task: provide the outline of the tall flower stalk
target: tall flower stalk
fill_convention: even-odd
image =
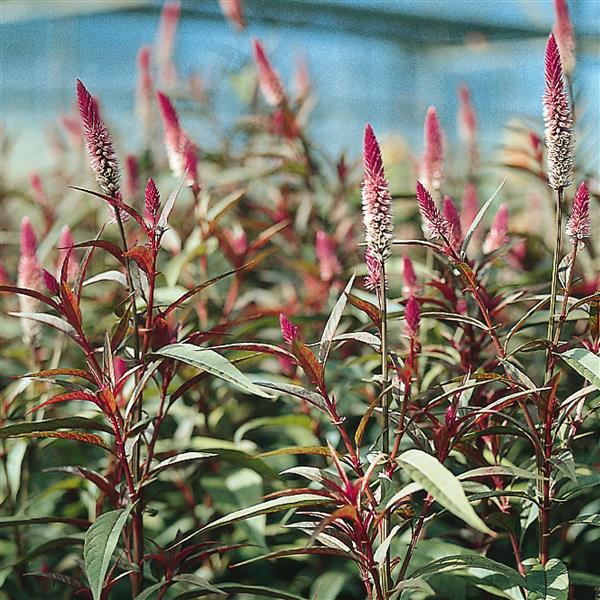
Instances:
[[[368,281],[379,286],[377,291],[380,313],[381,375],[382,440],[381,447],[382,453],[386,456],[390,454],[389,417],[389,396],[388,383],[389,379],[387,355],[388,341],[387,316],[386,277],[385,263],[391,254],[391,248],[393,224],[391,206],[391,197],[384,171],[380,147],[371,126],[367,124],[365,130],[363,152],[364,173],[362,184],[362,206],[365,240],[367,245]],[[385,599],[391,580],[390,555],[388,549],[381,572],[382,587]],[[382,541],[386,539],[390,532],[390,515],[387,511],[382,523],[381,536]],[[376,262],[379,267],[379,278],[372,272]]]
[[[545,81],[546,85],[544,99],[545,139],[547,151],[547,168],[548,184],[557,193],[555,224],[555,240],[552,273],[547,339],[551,343],[554,336],[554,327],[558,281],[558,274],[562,243],[562,232],[564,189],[572,183],[573,163],[573,143],[572,136],[573,122],[571,109],[563,78],[563,70],[560,52],[555,37],[551,33],[546,47],[545,60]],[[551,358],[550,347],[547,356],[547,374],[549,373]]]

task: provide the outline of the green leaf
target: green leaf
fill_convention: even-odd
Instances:
[[[318,355],[318,362],[325,365],[331,348],[333,338],[338,326],[347,302],[347,298],[353,284],[355,277],[354,273],[338,299],[328,319],[323,331],[320,343]]]
[[[104,584],[104,580],[109,567],[112,555],[116,547],[122,530],[133,507],[132,505],[125,509],[111,511],[100,516],[91,526],[86,533],[83,553],[86,572],[94,600],[100,600]]]
[[[397,461],[408,473],[412,480],[418,483],[450,512],[477,530],[493,535],[493,533],[478,516],[470,504],[458,479],[434,457],[420,450],[413,449],[405,452],[398,457]]]
[[[463,243],[461,247],[461,257],[465,259],[467,249],[473,235],[483,217],[499,193],[508,179],[505,177],[495,191],[478,212],[465,235]]]
[[[584,348],[575,348],[557,355],[562,359],[572,368],[587,380],[594,385],[596,389],[600,391],[600,356],[597,355]]]
[[[52,431],[56,431],[60,429],[82,429],[96,431],[102,431],[108,433],[113,433],[113,430],[108,425],[92,419],[81,417],[69,417],[34,421],[20,422],[9,425],[0,429],[0,438],[4,438],[33,433]]]
[[[412,579],[444,572],[467,569],[472,568],[485,570],[505,577],[510,585],[517,586],[525,586],[526,580],[514,569],[503,564],[483,556],[471,555],[454,555],[441,558],[416,569],[410,572],[410,578]]]
[[[181,466],[186,463],[194,461],[201,460],[217,456],[215,453],[195,452],[185,452],[166,459],[160,462],[149,471],[149,476],[155,475],[165,469],[175,466]]]
[[[78,527],[85,528],[89,527],[89,521],[82,519],[51,517],[30,517],[20,516],[16,516],[0,517],[0,528],[22,525],[39,525],[53,523],[59,523],[71,525]]]
[[[600,527],[600,514],[589,514],[585,515],[582,515],[566,522],[564,522],[556,526],[552,529],[551,533],[563,527],[567,527],[570,525],[580,524],[581,525],[590,525],[594,527]]]
[[[551,559],[543,566],[537,558],[523,560],[523,564],[526,568],[527,588],[529,591],[528,600],[568,600],[569,592],[569,577],[567,568],[559,559]]]
[[[173,577],[173,581],[186,583],[199,588],[213,594],[225,595],[226,593],[208,582],[205,578],[191,573],[184,573]]]
[[[252,394],[267,398],[274,397],[256,385],[245,375],[240,371],[225,357],[212,350],[185,343],[173,344],[160,349],[156,354],[177,360],[201,369],[214,375],[232,384],[248,394]]]
[[[288,414],[270,417],[262,417],[250,420],[239,427],[235,433],[234,441],[241,441],[248,432],[263,427],[275,427],[279,428],[288,427],[299,427],[310,431],[312,426],[312,420],[308,415],[292,414]]]

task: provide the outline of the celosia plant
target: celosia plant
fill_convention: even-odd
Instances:
[[[198,80],[179,79],[172,51],[181,7],[176,1],[165,3],[156,50],[140,49],[136,107],[143,148],[127,155],[113,139],[95,98],[79,80],[74,88],[80,118],[63,117],[65,143],[51,171],[33,174],[23,195],[31,200],[26,218],[18,201],[8,216],[16,233],[0,268],[0,289],[5,307],[0,423],[2,504],[0,553],[8,566],[1,572],[6,598],[176,599],[205,597],[310,599],[491,598],[566,600],[593,598],[595,558],[589,551],[598,519],[597,445],[600,350],[598,276],[591,265],[599,249],[592,233],[597,182],[576,162],[572,96],[573,34],[565,2],[556,2],[557,24],[548,42],[538,125],[545,124],[545,151],[540,132],[524,130],[517,146],[527,156],[507,168],[504,182],[481,160],[474,103],[466,87],[459,90],[464,164],[452,164],[435,108],[425,115],[425,154],[397,167],[392,139],[381,146],[370,124],[355,145],[362,169],[343,156],[330,159],[312,143],[306,117],[313,90],[302,62],[294,92],[287,92],[267,45],[255,39],[247,54],[256,67],[247,113],[211,153],[188,134],[191,116],[178,102],[203,108]],[[536,230],[531,199],[545,194],[556,210],[554,231]],[[241,1],[221,0],[221,9],[237,31],[246,25]],[[63,165],[80,163],[84,146],[89,170],[68,170]],[[398,184],[416,192],[407,199]],[[415,178],[400,180],[415,165]]]

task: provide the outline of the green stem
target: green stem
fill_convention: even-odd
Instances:
[[[382,420],[382,452],[385,457],[389,456],[390,450],[389,427],[389,393],[388,388],[387,333],[387,306],[385,262],[382,260],[380,264],[380,280],[379,299],[381,315],[381,325],[380,329],[381,345],[381,373],[382,377],[381,390]],[[391,568],[390,553],[388,549],[384,563],[381,570],[382,589],[384,600],[387,600],[391,581]],[[385,514],[382,522],[381,539],[382,543],[387,538],[390,532],[391,524],[391,515],[389,511]]]

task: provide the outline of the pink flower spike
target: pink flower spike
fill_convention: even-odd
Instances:
[[[331,240],[324,231],[320,230],[316,232],[315,251],[319,266],[321,281],[330,281],[341,272],[341,266],[335,254],[335,248]]]
[[[507,204],[503,203],[500,206],[495,216],[489,232],[483,244],[483,253],[488,254],[503,247],[509,241],[508,232],[508,224],[509,212]]]
[[[153,84],[150,66],[151,52],[149,46],[144,46],[139,50],[137,59],[138,71],[138,75],[136,99],[136,104],[137,114],[145,134],[146,138],[148,138],[152,129],[152,118],[153,112],[152,108],[153,90]]]
[[[58,246],[57,278],[60,278],[63,263],[69,254],[69,263],[67,272],[67,276],[70,281],[76,278],[79,268],[79,264],[73,253],[70,251],[75,242],[71,231],[68,225],[66,225],[62,228]]]
[[[43,186],[40,176],[36,173],[32,173],[30,176],[30,183],[31,193],[33,198],[38,205],[42,207],[47,207],[49,203],[48,198]]]
[[[416,188],[416,192],[419,209],[427,227],[429,233],[432,238],[444,238],[448,240],[450,236],[450,225],[444,216],[440,212],[436,206],[431,195],[421,182],[417,180]]]
[[[47,289],[51,294],[55,296],[59,294],[59,286],[58,282],[54,276],[50,272],[45,269],[42,270],[42,275],[44,283]]]
[[[591,235],[590,214],[589,206],[590,202],[590,197],[588,188],[585,182],[581,182],[576,193],[573,203],[572,211],[567,222],[566,233],[572,240],[574,244]]]
[[[93,174],[100,188],[109,196],[114,196],[119,190],[120,177],[118,163],[116,158],[110,133],[100,117],[97,103],[80,80],[77,80],[77,100],[80,114],[84,129],[84,137]]]
[[[554,35],[551,34],[547,44],[545,58],[545,76],[546,84],[544,100],[545,139],[547,151],[548,180],[550,187],[556,190],[567,187],[572,183],[573,159],[573,143],[572,138],[573,122],[571,110],[563,79],[563,71],[560,53]]]
[[[461,217],[461,227],[467,230],[474,220],[479,210],[479,204],[476,187],[472,182],[468,182],[465,187],[464,193],[462,198]]]
[[[21,257],[34,258],[36,257],[37,245],[37,239],[30,220],[27,216],[23,218],[20,233],[20,245]]]
[[[424,131],[425,149],[422,164],[422,176],[427,185],[437,193],[440,188],[443,175],[443,142],[441,129],[435,108],[432,106],[428,109],[425,121]]]
[[[20,236],[20,257],[18,267],[18,276],[17,283],[18,287],[40,291],[42,287],[42,270],[36,254],[37,246],[37,240],[30,221],[28,217],[24,217],[22,222]],[[40,330],[40,324],[28,319],[22,319],[21,324],[23,332],[23,340],[25,344],[29,345],[33,344]],[[35,312],[38,306],[39,301],[28,296],[19,295],[19,307],[21,312]]]
[[[567,0],[554,0],[555,18],[555,24],[553,29],[553,33],[559,46],[565,72],[568,75],[572,73],[576,63],[575,40],[573,26],[570,18]]]
[[[407,332],[410,337],[415,337],[418,332],[420,321],[420,310],[419,303],[415,297],[411,296],[408,300],[405,306],[405,312],[404,316],[406,325]]]
[[[128,154],[125,160],[125,175],[124,192],[126,197],[131,198],[135,197],[137,195],[139,186],[138,178],[139,174],[139,167],[136,155]]]
[[[455,204],[447,194],[443,200],[443,204],[442,211],[445,218],[448,222],[451,228],[451,240],[452,246],[457,250],[460,246],[463,239],[462,230],[459,216]]]
[[[365,254],[365,261],[367,268],[367,274],[364,280],[365,289],[372,291],[378,290],[381,282],[381,264],[378,258],[373,255],[370,247],[367,247]],[[387,288],[387,279],[386,281],[386,290]]]
[[[233,236],[232,242],[232,246],[233,250],[237,256],[244,256],[248,249],[248,241],[246,233],[243,229],[240,232]]]
[[[285,93],[280,79],[278,74],[272,67],[266,55],[263,47],[259,40],[255,38],[253,41],[254,57],[255,62],[258,72],[258,80],[260,88],[267,103],[273,106],[277,106],[285,101]]]
[[[293,345],[294,341],[299,340],[299,328],[295,325],[282,313],[281,313],[279,317],[282,336],[285,342],[290,345]]]
[[[403,286],[402,290],[402,294],[408,297],[416,295],[418,291],[417,279],[412,262],[409,257],[405,255],[403,258]]]
[[[148,180],[145,190],[145,217],[153,224],[155,224],[157,215],[160,207],[160,194],[155,184],[154,180],[150,177]]]
[[[294,89],[298,98],[304,98],[309,94],[311,86],[307,60],[305,55],[297,55],[295,63],[294,80]]]
[[[365,129],[363,154],[364,172],[362,183],[362,203],[363,221],[367,246],[371,249],[372,256],[381,262],[385,262],[391,254],[391,243],[393,235],[393,226],[391,206],[392,199],[388,189],[388,183],[385,177],[380,148],[371,125],[367,124]]]
[[[459,115],[459,119],[461,134],[466,143],[472,144],[476,141],[477,127],[476,114],[471,99],[470,92],[467,86],[461,85],[459,88],[459,98],[460,102]]]
[[[220,7],[223,14],[229,21],[235,29],[239,32],[244,30],[246,25],[244,15],[242,0],[219,0]]]
[[[173,62],[172,57],[174,42],[181,11],[180,2],[177,0],[166,1],[163,7],[161,14],[159,29],[157,40],[157,54],[161,80],[168,86],[172,86],[176,81],[177,77],[176,68]]]

